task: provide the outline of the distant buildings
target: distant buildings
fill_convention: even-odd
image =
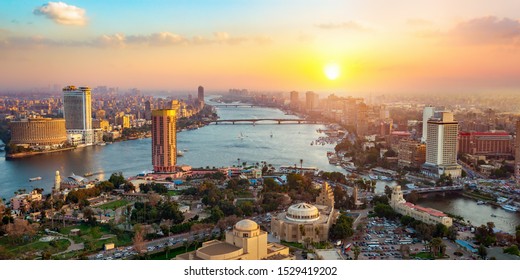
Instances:
[[[515,175],[516,183],[519,184],[520,184],[520,120],[519,120],[517,121],[516,122],[516,129],[515,148]]]
[[[461,167],[457,163],[457,148],[458,126],[458,122],[454,120],[453,112],[446,112],[435,112],[434,116],[427,121],[426,157],[426,161],[423,167],[423,173],[428,176],[438,178],[443,174],[450,175],[454,178],[460,177],[461,173]]]
[[[426,145],[422,143],[410,140],[400,140],[398,148],[398,167],[405,167],[420,168],[423,163],[424,165],[426,158]]]
[[[435,108],[430,106],[426,106],[423,111],[423,118],[422,135],[421,142],[426,143],[427,139],[428,129],[428,120],[432,117],[433,117],[435,110]]]
[[[65,119],[35,118],[30,118],[20,121],[14,121],[10,122],[11,138],[11,144],[26,144],[32,146],[55,146],[64,144],[67,140],[67,136],[65,126]]]
[[[403,196],[403,192],[401,190],[401,186],[394,186],[392,192],[390,201],[390,205],[398,214],[409,216],[415,219],[423,222],[429,224],[435,225],[439,223],[444,225],[449,228],[453,223],[452,219],[442,212],[431,208],[422,207],[406,201]]]
[[[272,260],[295,259],[289,252],[289,248],[280,244],[272,243],[268,243],[267,237],[268,233],[261,230],[257,223],[248,219],[244,219],[235,224],[232,231],[227,231],[225,241],[211,240],[203,243],[202,247],[193,252],[177,255],[176,260],[263,260],[268,259]]]
[[[82,137],[81,143],[85,145],[90,145],[94,144],[94,132],[92,127],[91,94],[91,89],[88,87],[81,87],[77,88],[74,86],[68,86],[63,89],[63,96],[64,116],[66,124],[67,133],[71,135],[81,135]]]
[[[161,173],[167,173],[175,171],[177,147],[176,146],[176,121],[177,109],[161,109],[152,111],[152,163],[154,172]]]
[[[198,88],[198,100],[199,108],[203,108],[205,103],[204,102],[204,87],[200,86]]]
[[[271,225],[271,231],[273,235],[285,241],[304,243],[306,238],[314,242],[319,242],[328,240],[328,235],[330,227],[334,224],[338,216],[338,211],[334,209],[334,197],[333,192],[329,185],[325,182],[323,185],[320,193],[316,200],[316,205],[301,203],[295,204],[289,207],[286,212],[283,212],[272,218]]]
[[[319,103],[319,95],[314,92],[310,91],[306,92],[306,105],[305,107],[307,111],[312,111],[316,109],[318,109]]]
[[[491,130],[493,131],[481,132],[459,132],[459,136],[458,145],[459,143],[458,153],[461,154],[477,155],[501,157],[505,157],[513,155],[513,137],[505,131]]]
[[[299,97],[299,93],[296,91],[291,91],[290,94],[290,107],[294,109],[299,109],[300,102]]]

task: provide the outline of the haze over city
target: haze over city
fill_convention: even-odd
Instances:
[[[160,1],[152,3],[137,1],[69,1],[65,2],[13,1],[0,2],[0,83],[3,89],[20,89],[47,86],[51,84],[112,85],[128,88],[181,90],[192,89],[200,83],[213,90],[227,90],[230,86],[255,90],[311,90],[344,94],[357,93],[512,92],[520,85],[519,74],[520,3],[516,1],[438,1],[426,3],[422,1],[311,1],[196,1]],[[326,73],[326,65],[336,67],[338,72],[333,80]]]

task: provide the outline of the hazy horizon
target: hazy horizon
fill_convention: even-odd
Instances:
[[[246,88],[252,91],[311,91],[344,95],[419,93],[513,93],[520,89],[520,2],[511,0],[493,1],[437,1],[425,4],[410,0],[388,1],[273,1],[162,1],[149,2],[131,1],[74,1],[58,2],[5,0],[0,5],[0,89],[18,90],[70,84],[95,86],[102,85],[157,91],[167,89],[179,91],[194,91],[199,84],[215,91],[225,91],[229,88]],[[340,75],[332,79],[324,74],[324,67],[332,63],[339,67]]]

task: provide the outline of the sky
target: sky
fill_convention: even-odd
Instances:
[[[440,0],[348,1],[318,0],[164,1],[124,0],[98,1],[92,0],[59,2],[2,0],[0,4],[0,89],[18,89],[59,85],[114,86],[147,90],[195,90],[201,84],[209,91],[219,91],[231,88],[244,88],[261,91],[301,91],[332,92],[340,94],[359,93],[428,93],[517,92],[520,86],[520,1],[514,0]],[[340,72],[336,80],[328,79],[324,67],[334,63]]]

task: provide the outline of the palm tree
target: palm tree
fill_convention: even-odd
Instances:
[[[359,246],[355,245],[353,249],[354,257],[355,260],[358,260],[358,257],[361,251]]]
[[[300,173],[303,173],[303,167],[302,169],[303,159],[300,159]]]
[[[303,241],[303,237],[305,236],[305,230],[304,225],[300,224],[299,226],[299,230]]]
[[[442,239],[437,237],[438,238],[433,238],[428,245],[429,245],[430,249],[430,253],[435,257],[433,258],[437,258],[440,249],[443,244]]]

